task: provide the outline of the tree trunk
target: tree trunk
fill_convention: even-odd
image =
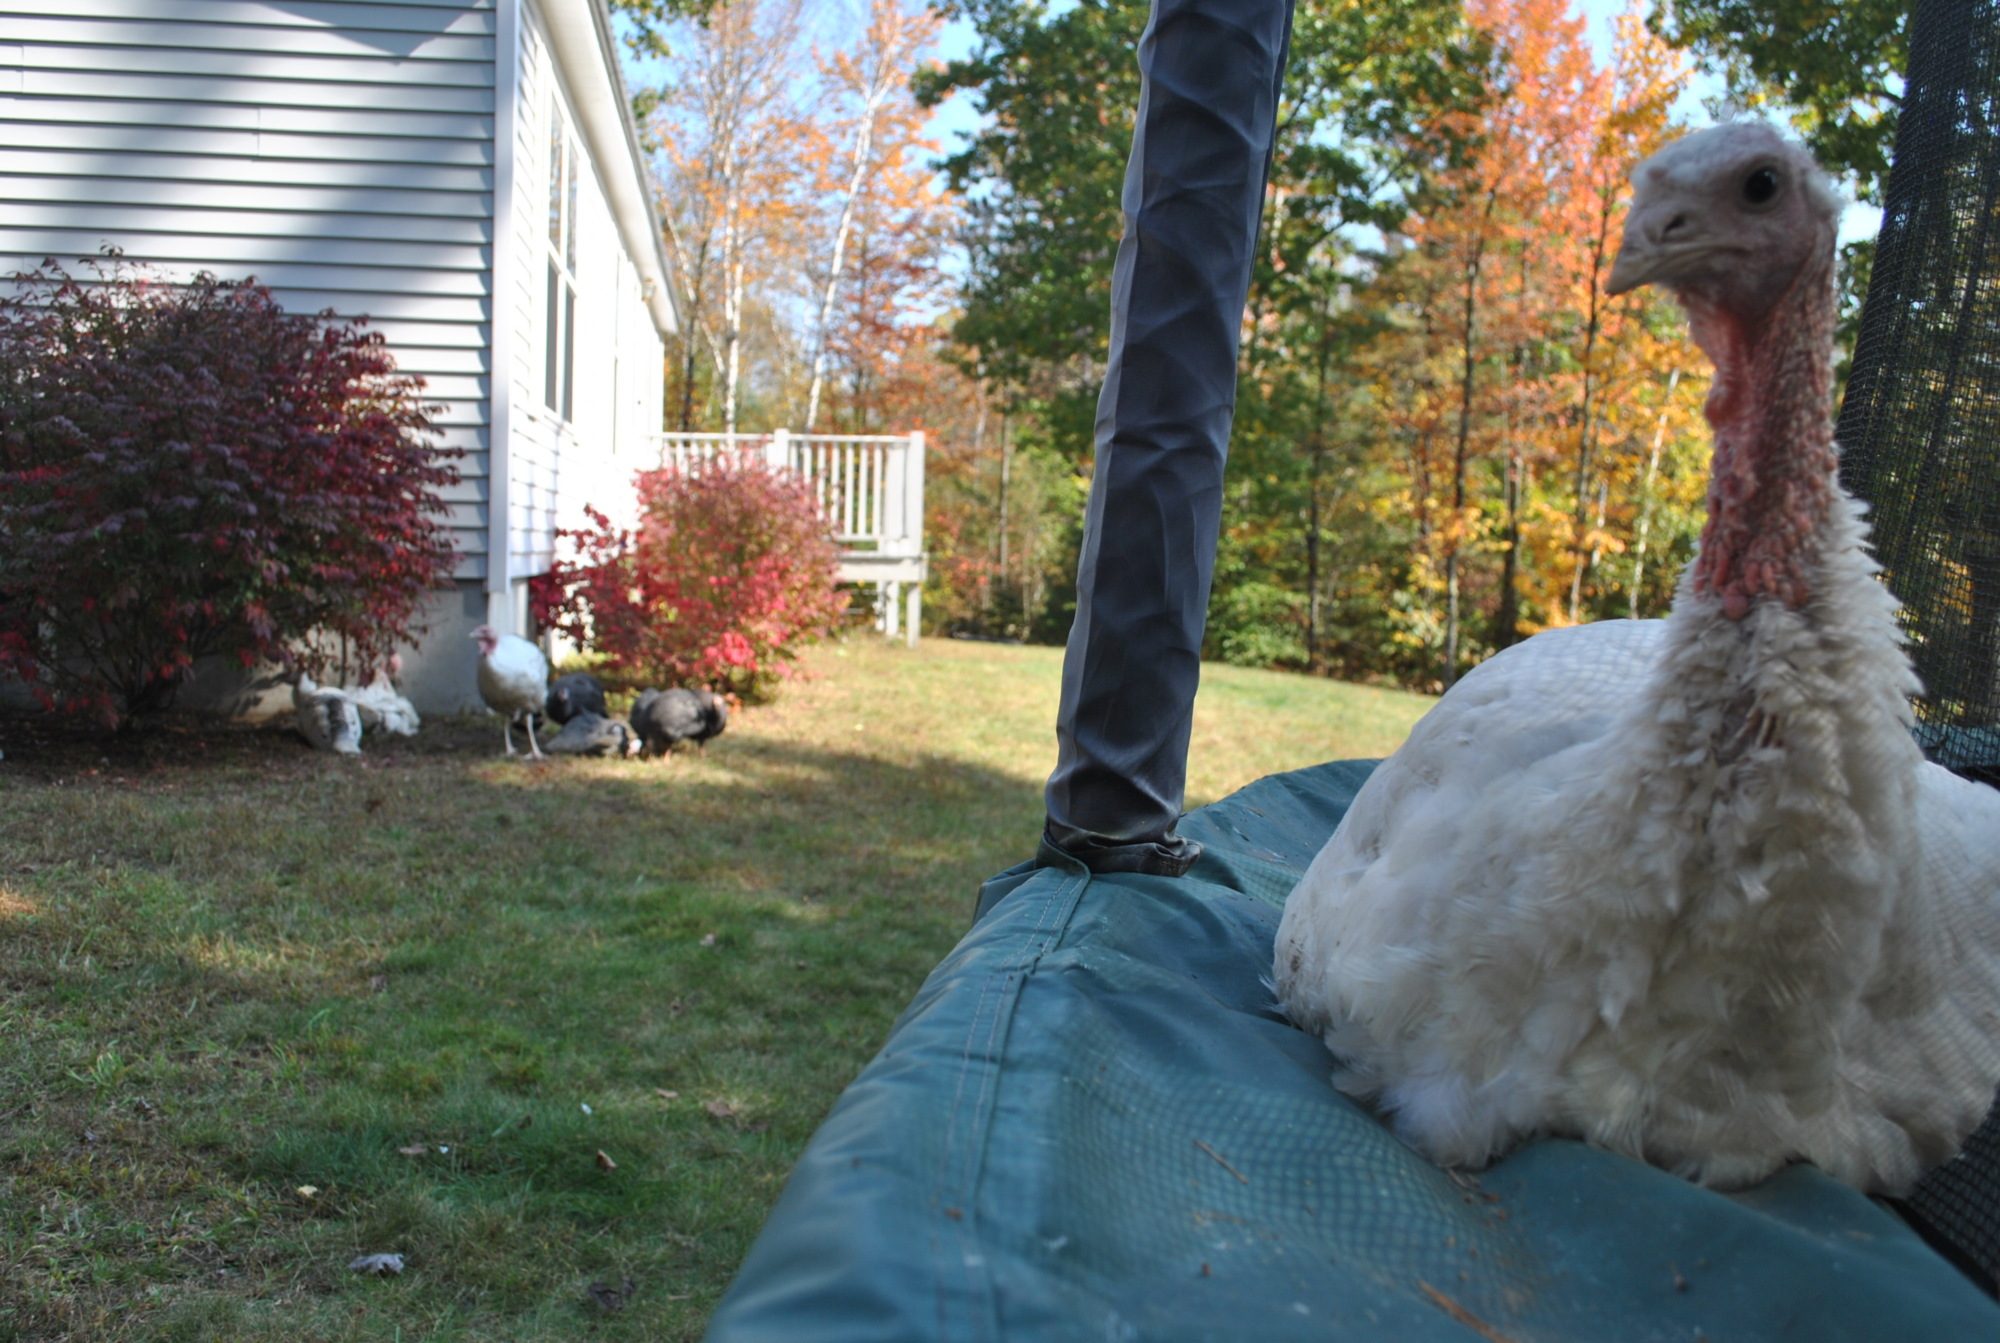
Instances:
[[[869,161],[879,108],[894,84],[892,78],[901,47],[893,42],[881,54],[866,94],[852,155],[849,179],[834,232],[826,282],[821,295],[815,328],[815,339],[804,427],[809,433],[815,426],[825,370],[828,330],[856,206],[860,197]]]
[[[997,544],[997,558],[996,565],[999,581],[1003,589],[1011,591],[1009,552],[1009,516],[1012,448],[1009,414],[1003,410],[1000,432],[1000,473],[998,495]]]
[[[1319,647],[1322,612],[1321,583],[1321,559],[1322,547],[1320,495],[1326,451],[1326,404],[1331,345],[1330,313],[1333,293],[1330,287],[1322,296],[1319,315],[1320,337],[1308,483],[1307,572],[1308,620],[1306,634],[1306,664],[1309,671],[1319,671],[1321,662]]]
[[[1460,339],[1461,367],[1458,425],[1454,451],[1453,502],[1454,511],[1445,559],[1446,607],[1442,680],[1447,691],[1456,682],[1459,655],[1460,627],[1460,559],[1466,499],[1466,474],[1470,451],[1470,429],[1476,368],[1475,347],[1478,285],[1488,238],[1487,227],[1498,204],[1498,185],[1489,190],[1480,230],[1465,269]]]
[[[1590,486],[1594,455],[1596,378],[1592,361],[1602,322],[1599,294],[1609,214],[1602,216],[1598,244],[1593,253],[1581,364],[1583,379],[1573,521],[1572,556],[1573,563],[1568,602],[1569,620],[1575,624],[1580,618],[1582,586],[1595,557],[1584,542],[1590,499]]]
[[[1506,538],[1503,554],[1498,604],[1493,627],[1493,641],[1496,649],[1504,649],[1518,641],[1519,612],[1518,581],[1521,532],[1520,516],[1524,463],[1518,447],[1511,443],[1505,467],[1504,496],[1506,511]]]
[[[1663,449],[1671,399],[1681,376],[1681,371],[1677,368],[1671,370],[1651,444],[1648,462],[1641,489],[1634,547],[1633,573],[1628,593],[1628,609],[1630,617],[1636,619],[1640,616],[1640,596],[1646,562],[1651,516],[1651,495]]]

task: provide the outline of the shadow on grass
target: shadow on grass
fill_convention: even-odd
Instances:
[[[900,742],[871,740],[849,749],[747,733],[664,762],[583,761],[531,766],[496,761],[493,723],[442,723],[411,743],[380,742],[359,762],[314,757],[278,732],[161,738],[82,777],[47,762],[0,789],[0,846],[11,855],[0,912],[0,1095],[0,1164],[10,1189],[0,1226],[22,1253],[0,1256],[0,1336],[65,1336],[391,1337],[390,1325],[451,1318],[467,1338],[695,1337],[814,1127],[969,920],[977,882],[1030,852],[1042,818],[1039,782]],[[349,1257],[378,1250],[408,1255],[404,1278],[377,1284],[346,1272]],[[641,1288],[616,1316],[590,1304],[585,1285],[631,1276]],[[383,1327],[345,1332],[363,1308]]]

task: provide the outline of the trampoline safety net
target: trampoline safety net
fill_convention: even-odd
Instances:
[[[1924,692],[1917,704],[1920,738],[1930,759],[1969,777],[2000,787],[2000,0],[1918,0],[1910,19],[1909,61],[1883,218],[1849,386],[1839,419],[1843,484],[1870,504],[1875,551],[1898,598]],[[1937,1247],[1989,1284],[2000,1277],[2000,1097],[1960,1157],[1925,1178],[1905,1210]]]

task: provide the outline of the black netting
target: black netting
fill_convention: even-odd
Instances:
[[[1875,548],[1904,607],[1912,654],[1926,691],[1917,708],[1927,754],[1953,770],[2000,784],[2000,0],[1916,0],[1911,20],[1909,65],[1881,231],[1849,388],[1839,422],[1844,484],[1872,505]]]
[[[1844,483],[1872,505],[1875,548],[1904,607],[1912,654],[1926,690],[1918,705],[1921,739],[1930,758],[1969,777],[2000,785],[2000,0],[1916,0],[1911,17],[1909,62],[1882,227],[1847,396],[1839,423]],[[1991,1287],[2000,1279],[2000,1107],[2000,1101],[1959,1158],[1929,1175],[1912,1195],[1907,1210],[1932,1240]]]

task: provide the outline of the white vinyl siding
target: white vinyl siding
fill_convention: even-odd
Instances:
[[[555,530],[584,527],[586,506],[629,520],[633,472],[644,464],[641,444],[659,431],[662,393],[662,340],[646,306],[637,268],[613,219],[602,174],[628,171],[624,163],[603,164],[592,154],[577,122],[575,98],[554,60],[539,5],[524,4],[512,242],[523,261],[502,313],[512,322],[513,420],[508,499],[511,571],[519,577],[546,571],[555,556]],[[550,313],[550,261],[570,263],[572,252],[575,311],[568,319],[569,415],[549,406],[549,374],[552,337],[565,331],[565,316]],[[558,249],[551,246],[551,112],[560,105],[566,137],[576,152],[575,191],[561,190],[571,235]]]
[[[463,579],[484,576],[487,546],[495,41],[494,0],[434,5],[388,0],[89,0],[0,0],[0,270],[30,269],[46,255],[72,261],[108,243],[176,280],[206,268],[231,279],[254,274],[291,311],[364,317],[387,338],[402,369],[425,377],[446,445],[466,450],[457,463],[464,479],[447,494]]]
[[[584,505],[624,512],[646,438],[660,428],[662,299],[658,245],[634,219],[649,191],[625,143],[616,73],[606,64],[602,6],[555,0],[0,0],[0,270],[30,269],[48,255],[72,261],[110,244],[175,280],[201,270],[268,283],[288,310],[369,318],[407,371],[425,377],[445,445],[465,450],[447,503],[460,558],[456,576],[504,594],[551,562],[556,528],[582,526]],[[549,108],[560,105],[575,154],[575,197],[561,254],[573,292],[566,416],[547,406]],[[508,182],[506,257],[496,257],[496,191]],[[496,377],[505,396],[509,442],[494,443]],[[512,85],[514,106],[497,116],[496,89]],[[543,7],[562,16],[552,47]],[[499,51],[500,32],[518,33],[518,45]]]

